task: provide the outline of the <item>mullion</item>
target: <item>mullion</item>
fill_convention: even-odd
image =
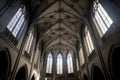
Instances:
[[[18,15],[19,13],[20,15],[18,19],[13,28],[11,32],[13,32],[16,27],[16,26],[18,23],[22,15],[22,12],[21,15],[19,11]]]

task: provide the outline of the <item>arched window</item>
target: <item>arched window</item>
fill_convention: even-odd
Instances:
[[[73,64],[72,59],[72,55],[69,53],[67,56],[67,61],[68,69],[68,73],[73,73]]]
[[[89,31],[87,27],[85,29],[85,36],[84,40],[86,48],[88,55],[89,56],[92,52],[94,49],[94,47],[92,39]]]
[[[85,63],[83,50],[81,46],[79,53],[80,62],[81,66]]]
[[[77,57],[76,60],[77,71],[79,71],[79,65]]]
[[[62,74],[62,55],[59,53],[57,57],[57,74]]]
[[[52,60],[53,62],[52,54],[50,52],[47,57],[47,64],[46,69],[46,73],[51,73],[52,71]]]
[[[32,44],[33,40],[33,32],[31,31],[27,40],[26,46],[25,47],[25,51],[29,54]]]

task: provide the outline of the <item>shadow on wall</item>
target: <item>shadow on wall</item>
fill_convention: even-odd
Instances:
[[[20,68],[17,73],[15,77],[15,80],[27,80],[27,71],[26,66],[24,66]]]
[[[86,74],[83,74],[83,80],[88,80],[88,78]]]
[[[10,65],[11,67],[10,62],[10,57],[8,52],[6,51],[8,50],[0,50],[0,80],[6,80],[7,76],[8,77],[10,70]]]
[[[33,75],[31,79],[31,80],[35,80],[35,76]]]
[[[91,80],[106,80],[103,73],[99,67],[95,66],[94,66],[93,70],[92,73],[93,71],[92,77],[93,79]]]
[[[110,72],[112,76],[113,80],[120,80],[120,47],[116,47],[112,49],[110,56],[108,62],[109,60],[109,66]]]

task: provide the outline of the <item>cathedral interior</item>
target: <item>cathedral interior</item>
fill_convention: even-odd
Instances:
[[[120,21],[120,0],[0,0],[0,80],[120,80]]]

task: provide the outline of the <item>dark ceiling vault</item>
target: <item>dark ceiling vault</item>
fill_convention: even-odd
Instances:
[[[34,19],[36,16],[35,22],[36,20],[36,26],[39,32],[40,38],[40,42],[41,40],[44,45],[44,51],[51,50],[51,49],[54,50],[73,50],[75,53],[76,51],[76,46],[78,45],[78,41],[80,44],[80,33],[82,33],[81,29],[82,29],[84,22],[85,19],[88,13],[86,12],[88,12],[89,0],[33,0],[29,1],[30,5],[29,6],[31,7],[30,10],[31,15],[34,15]]]

